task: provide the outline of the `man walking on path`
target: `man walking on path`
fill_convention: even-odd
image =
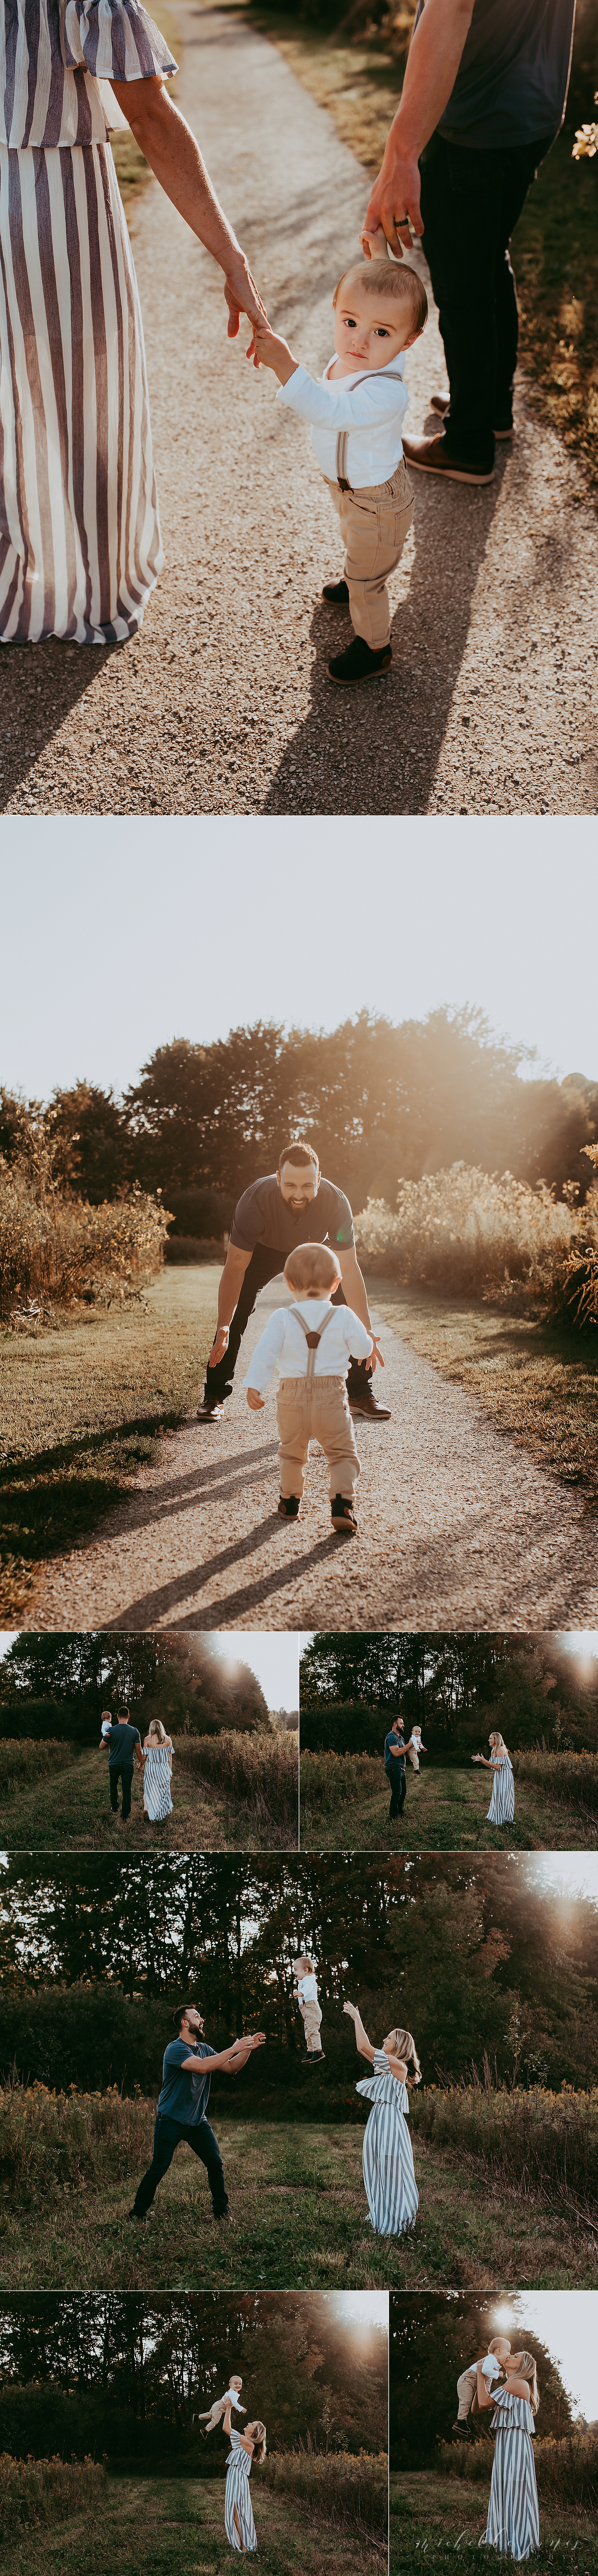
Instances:
[[[219,1288],[217,1329],[208,1361],[203,1399],[197,1420],[218,1420],[233,1387],[234,1370],[240,1344],[260,1290],[279,1273],[290,1253],[304,1242],[329,1244],[339,1260],[341,1282],[333,1302],[350,1305],[373,1339],[373,1353],[368,1360],[351,1359],[347,1384],[349,1407],[367,1418],[390,1419],[390,1408],[376,1401],[371,1378],[378,1361],[384,1366],[376,1335],[372,1331],[366,1289],[356,1255],[352,1210],[344,1193],[320,1174],[318,1157],[313,1148],[295,1140],[283,1149],[276,1172],[250,1185],[235,1208],[226,1261]]]
[[[195,2007],[187,2005],[175,2014],[178,2036],[165,2050],[162,2088],[158,2100],[152,2161],[138,2188],[129,2217],[144,2218],[159,2183],[169,2167],[178,2144],[185,2140],[206,2167],[215,2220],[230,2219],[220,2148],[206,2116],[212,2073],[219,2072],[234,2074],[241,2071],[253,2049],[265,2043],[264,2033],[248,2034],[217,2055],[201,2037],[205,2022]],[[209,2059],[210,2074],[201,2073],[201,2062]]]
[[[111,1812],[118,1815],[118,1784],[120,1776],[122,1787],[122,1822],[128,1821],[131,1811],[131,1797],[135,1758],[141,1763],[141,1743],[139,1731],[131,1725],[127,1711],[112,1721],[109,1732],[102,1732],[101,1749],[108,1748],[108,1763]]]
[[[402,439],[407,466],[474,484],[489,482],[494,472],[495,441],[513,437],[512,398],[518,343],[518,309],[508,245],[536,171],[561,128],[566,106],[576,0],[420,0],[400,104],[389,133],[382,168],[369,200],[365,231],[373,236],[381,227],[396,258],[411,248],[410,226],[424,241],[444,344],[450,395],[432,395],[432,407],[443,419],[443,429],[431,439]],[[375,256],[375,244],[364,239],[364,249]]]

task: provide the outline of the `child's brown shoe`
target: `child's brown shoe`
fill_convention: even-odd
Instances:
[[[349,607],[349,590],[345,579],[341,578],[338,582],[324,584],[321,595],[324,602],[329,605],[341,607]]]
[[[284,1496],[280,1494],[278,1505],[278,1515],[288,1520],[301,1519],[302,1515],[302,1504],[300,1498],[296,1496]]]
[[[331,1507],[332,1527],[338,1531],[344,1531],[349,1535],[357,1534],[359,1525],[352,1500],[338,1495],[332,1500]]]

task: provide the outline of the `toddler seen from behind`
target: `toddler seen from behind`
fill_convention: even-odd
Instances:
[[[326,1245],[305,1243],[288,1256],[283,1274],[297,1301],[289,1307],[277,1308],[269,1317],[243,1382],[251,1409],[263,1409],[265,1391],[277,1365],[281,1378],[277,1397],[280,1473],[279,1515],[286,1519],[300,1519],[310,1435],[320,1443],[329,1464],[332,1527],[351,1536],[359,1528],[352,1499],[360,1468],[346,1390],[349,1359],[370,1357],[374,1339],[347,1304],[330,1306],[341,1277],[339,1261]]]

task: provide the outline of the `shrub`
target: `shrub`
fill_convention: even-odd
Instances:
[[[13,1321],[15,1328],[43,1321],[45,1311],[54,1304],[66,1306],[77,1298],[94,1303],[97,1293],[122,1295],[161,1267],[167,1231],[167,1213],[136,1185],[123,1201],[95,1206],[60,1195],[56,1188],[36,1186],[30,1172],[19,1159],[11,1166],[0,1156],[0,1317]]]
[[[223,1729],[215,1736],[177,1736],[174,1741],[177,1766],[211,1783],[223,1793],[249,1806],[254,1820],[269,1820],[297,1831],[298,1760],[296,1740],[284,1732],[245,1732]]]
[[[543,1181],[534,1188],[506,1173],[501,1177],[458,1162],[449,1169],[400,1185],[394,1214],[383,1202],[371,1200],[356,1223],[359,1256],[371,1270],[403,1281],[429,1284],[447,1294],[454,1292],[497,1298],[510,1295],[517,1284],[545,1300],[562,1293],[566,1268],[581,1245],[598,1250],[598,1199],[592,1196],[582,1212],[570,1203],[570,1195],[559,1201]]]
[[[41,1774],[70,1767],[75,1749],[69,1742],[50,1740],[39,1742],[34,1739],[21,1738],[0,1740],[0,1796],[14,1796],[20,1789],[34,1784]]]
[[[563,2437],[542,2439],[537,2432],[534,2437],[534,2458],[539,2496],[542,2502],[550,2502],[567,2510],[595,2510],[598,2503],[598,2441],[594,2435],[574,2426]],[[478,2438],[476,2425],[476,2439],[466,2445],[441,2441],[436,2444],[434,2466],[444,2475],[468,2482],[489,2482],[492,2465],[492,2445],[488,2438]],[[488,2412],[486,2432],[490,2433],[491,2416]]]
[[[0,2171],[7,2183],[21,2193],[28,2188],[50,2194],[58,2187],[69,2190],[107,2180],[112,2164],[143,2170],[156,2106],[137,2095],[123,2098],[115,2086],[104,2093],[54,2093],[37,2082],[29,2088],[18,2084],[4,2085],[0,2091]]]
[[[296,2498],[314,2519],[355,2528],[386,2540],[388,2504],[388,2465],[386,2454],[316,2453],[309,2444],[286,2454],[268,2453],[258,2477],[274,2493]]]
[[[553,1803],[585,1809],[592,1814],[598,1813],[598,1755],[587,1752],[564,1751],[555,1752],[542,1747],[512,1753],[514,1776],[527,1781],[540,1790],[546,1791]]]
[[[6,2537],[16,2537],[35,2526],[55,2520],[69,2519],[75,2513],[93,2514],[100,2503],[107,2482],[105,2466],[87,2457],[84,2462],[64,2462],[61,2458],[16,2460],[4,2452],[0,2457],[0,2522]]]
[[[581,2095],[564,2085],[558,2095],[537,2085],[530,2091],[494,2086],[486,2061],[486,2081],[465,2085],[431,2087],[410,2093],[411,2127],[436,2147],[457,2151],[465,2161],[469,2158],[522,2191],[541,2189],[559,2198],[594,2202],[598,2188],[598,2088]]]
[[[380,1754],[377,1759],[364,1754],[311,1753],[302,1750],[301,1763],[301,1792],[302,1806],[323,1809],[331,1813],[340,1806],[353,1805],[362,1797],[384,1792],[385,1780]]]

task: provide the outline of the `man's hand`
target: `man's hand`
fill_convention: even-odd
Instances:
[[[248,1406],[253,1410],[264,1409],[265,1401],[264,1397],[255,1389],[251,1387],[246,1390]]]
[[[239,251],[238,258],[231,260],[225,275],[224,293],[228,308],[227,336],[234,339],[239,333],[241,312],[246,315],[253,327],[251,341],[246,353],[248,358],[253,357],[255,365],[259,363],[255,355],[255,327],[260,321],[267,322],[266,312],[243,254]]]
[[[381,1350],[379,1346],[378,1337],[372,1334],[373,1346],[369,1364],[373,1374],[377,1365],[379,1365],[384,1369],[385,1364]]]
[[[254,337],[256,365],[264,364],[276,374],[281,384],[288,382],[297,369],[299,362],[294,358],[286,341],[271,330],[269,324],[265,327],[257,325],[255,330]]]
[[[218,1325],[209,1357],[208,1366],[215,1367],[224,1356],[228,1347],[229,1335],[229,1325]]]
[[[423,235],[420,199],[420,177],[417,159],[405,159],[399,144],[393,144],[393,129],[390,131],[381,171],[370,196],[361,238],[365,256],[372,256],[372,250],[367,246],[372,237],[382,234],[395,258],[400,259],[411,247],[411,227],[417,239]],[[382,255],[377,247],[374,256]]]

